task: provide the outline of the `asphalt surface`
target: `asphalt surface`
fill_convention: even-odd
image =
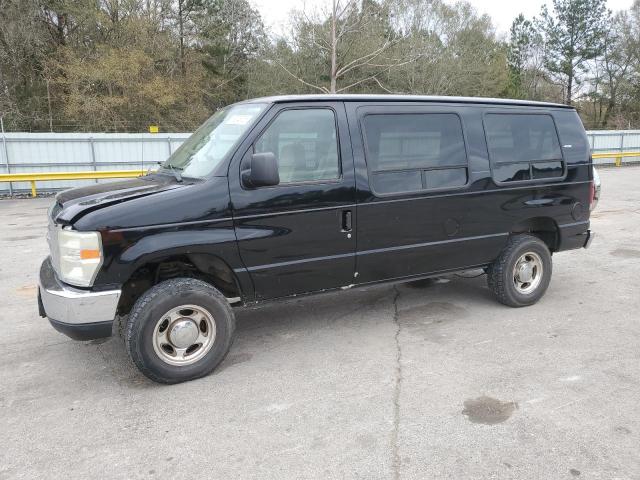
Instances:
[[[159,386],[143,378],[129,362],[122,341],[116,337],[103,342],[75,342],[54,331],[36,312],[37,267],[48,251],[45,240],[46,210],[52,199],[0,200],[0,479],[8,478],[351,479],[572,479],[640,479],[640,235],[640,166],[601,170],[603,197],[591,221],[597,236],[591,248],[555,255],[553,280],[546,295],[536,306],[514,310],[494,302],[482,277],[467,279],[451,276],[436,283],[376,287],[275,304],[259,310],[237,310],[237,339],[224,363],[208,378],[174,386]]]

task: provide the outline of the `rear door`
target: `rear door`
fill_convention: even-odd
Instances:
[[[256,298],[264,299],[339,287],[353,283],[355,264],[355,232],[351,229],[355,221],[355,186],[353,162],[344,106],[339,102],[315,102],[304,104],[275,104],[244,143],[231,164],[229,181],[235,228],[241,257],[254,283]],[[278,159],[280,179],[279,186],[248,189],[242,185],[240,177],[240,164],[247,155],[272,151]]]

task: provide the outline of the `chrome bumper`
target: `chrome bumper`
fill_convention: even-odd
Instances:
[[[80,339],[98,338],[106,336],[106,331],[111,332],[111,326],[115,318],[121,290],[113,290],[96,292],[77,289],[63,283],[58,279],[52,266],[50,257],[46,258],[42,264],[39,277],[39,302],[41,316],[46,316],[55,328],[73,338]]]

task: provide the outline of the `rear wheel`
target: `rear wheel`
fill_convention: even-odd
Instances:
[[[165,281],[153,287],[140,297],[132,309],[127,326],[125,339],[129,355],[140,371],[149,378],[159,383],[177,383],[201,377],[211,372],[225,357],[232,343],[235,327],[234,314],[226,299],[217,289],[203,281],[189,278],[179,278]]]
[[[544,295],[549,284],[552,272],[552,264],[551,255],[548,248],[544,242],[535,236],[525,234],[511,237],[507,245],[496,260],[489,267],[487,271],[487,278],[488,286],[499,302],[512,307],[518,307],[527,306],[535,303]]]

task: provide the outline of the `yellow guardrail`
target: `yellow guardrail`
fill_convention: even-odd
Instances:
[[[32,173],[22,173],[0,174],[0,182],[30,182],[32,197],[36,197],[37,193],[36,186],[37,181],[73,180],[94,179],[129,178],[137,177],[145,174],[148,170],[114,170],[110,171],[94,171],[72,172],[54,172]],[[615,166],[621,166],[623,157],[640,157],[640,152],[607,152],[605,153],[593,153],[591,157],[595,159],[606,158],[615,158]]]
[[[31,191],[32,197],[36,197],[37,193],[36,186],[36,181],[74,180],[93,179],[131,178],[146,174],[146,170],[116,170],[112,171],[94,171],[72,172],[53,172],[31,173],[22,173],[0,174],[0,182],[31,182]]]
[[[640,157],[640,152],[608,152],[606,153],[593,153],[592,156],[593,159],[606,158],[615,158],[615,166],[621,166],[622,162],[622,158],[627,157]]]

